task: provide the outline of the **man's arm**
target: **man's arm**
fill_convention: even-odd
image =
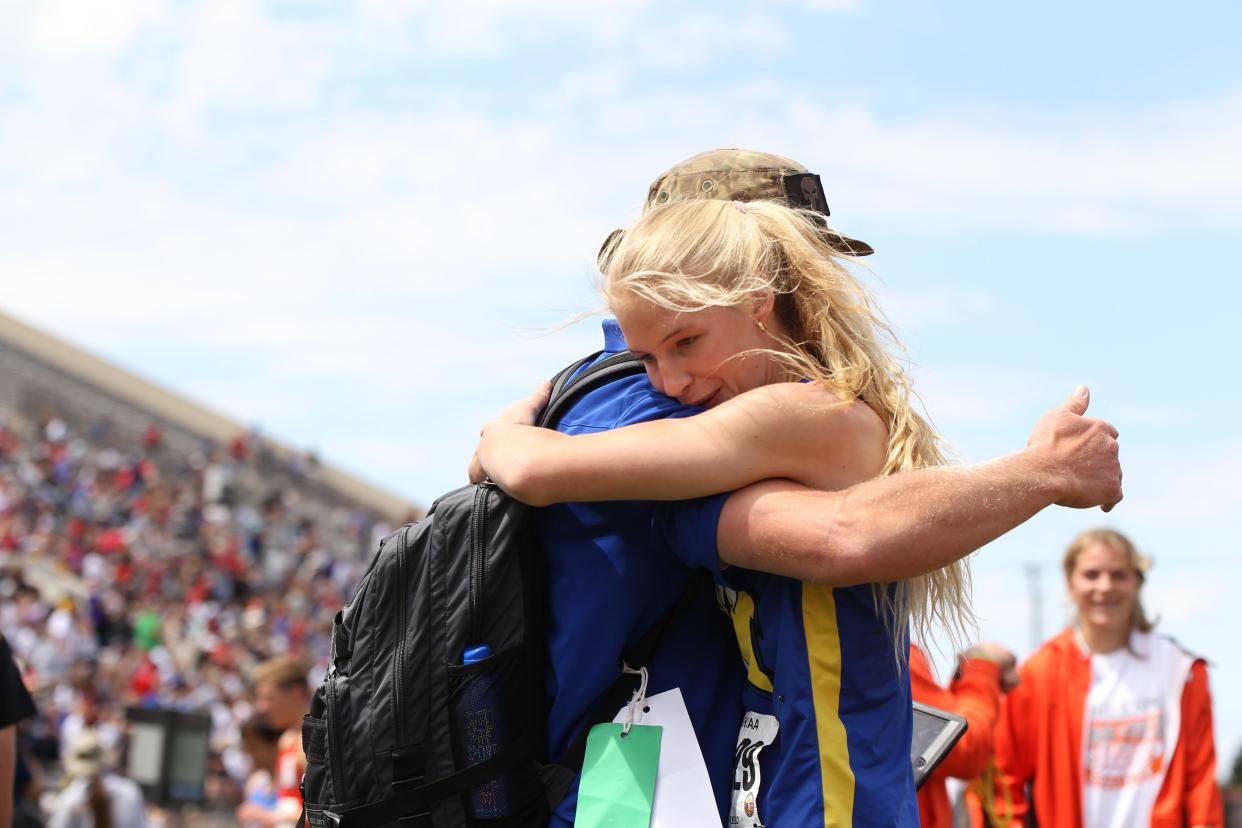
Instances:
[[[736,492],[726,501],[718,525],[718,554],[721,562],[836,586],[896,581],[923,574],[959,559],[1019,525],[1051,504],[1083,509],[1101,505],[1106,511],[1122,498],[1116,429],[1104,421],[1083,417],[1090,397],[1081,385],[1064,405],[1047,413],[1036,426],[1026,449],[982,464],[924,469],[872,480],[835,492],[815,491],[787,481],[764,481]]]

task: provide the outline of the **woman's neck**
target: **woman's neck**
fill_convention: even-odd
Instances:
[[[1087,647],[1092,653],[1101,654],[1111,653],[1128,645],[1131,631],[1128,626],[1120,629],[1109,626],[1092,625],[1080,619],[1078,627],[1082,638]]]

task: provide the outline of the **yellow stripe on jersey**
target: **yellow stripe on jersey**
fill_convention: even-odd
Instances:
[[[745,591],[739,591],[734,594],[734,601],[729,611],[743,659],[747,667],[747,678],[752,685],[769,693],[773,692],[773,686],[770,679],[759,667],[755,653],[755,645],[752,639],[751,626],[755,611],[754,599]]]
[[[802,611],[819,748],[825,828],[845,828],[852,825],[855,778],[850,767],[846,730],[839,714],[842,662],[835,601],[832,588],[804,583],[802,589]]]

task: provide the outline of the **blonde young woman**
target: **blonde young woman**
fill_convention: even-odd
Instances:
[[[641,356],[656,390],[707,410],[697,417],[639,424],[604,433],[572,437],[526,426],[546,400],[547,386],[484,429],[475,467],[519,499],[539,505],[568,501],[639,499],[679,500],[736,489],[759,480],[787,478],[817,489],[842,489],[869,478],[944,463],[939,437],[912,408],[910,383],[893,354],[897,346],[864,290],[825,241],[820,217],[773,202],[701,201],[676,202],[653,210],[620,237],[602,259],[603,292],[633,352]],[[763,573],[735,558],[727,568],[714,558],[695,562],[719,575],[748,672],[747,713],[740,736],[731,825],[918,825],[910,762],[911,700],[906,664],[908,619],[920,630],[937,621],[958,629],[970,621],[967,568],[961,561],[929,573],[907,570],[897,582],[812,584],[793,579],[799,561],[765,560]],[[845,415],[866,439],[834,440],[833,420]]]
[[[1043,645],[1020,669],[1021,684],[1005,698],[996,735],[997,760],[1002,772],[1003,790],[995,808],[1019,826],[1033,809],[1041,825],[1136,826],[1223,826],[1221,795],[1217,783],[1211,704],[1204,659],[1191,655],[1172,639],[1155,633],[1139,596],[1151,564],[1125,535],[1110,529],[1082,532],[1068,547],[1062,560],[1066,586],[1077,613],[1075,623]]]

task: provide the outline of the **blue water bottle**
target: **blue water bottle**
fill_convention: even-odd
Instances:
[[[466,765],[477,764],[490,758],[502,749],[504,741],[504,726],[501,713],[501,706],[493,676],[485,671],[469,676],[464,685],[461,701],[461,740],[465,753]],[[472,817],[479,819],[502,817],[510,814],[509,789],[507,777],[500,777],[473,788],[470,793],[470,809]],[[481,661],[492,654],[490,647],[486,644],[465,649],[462,664],[467,665]]]

